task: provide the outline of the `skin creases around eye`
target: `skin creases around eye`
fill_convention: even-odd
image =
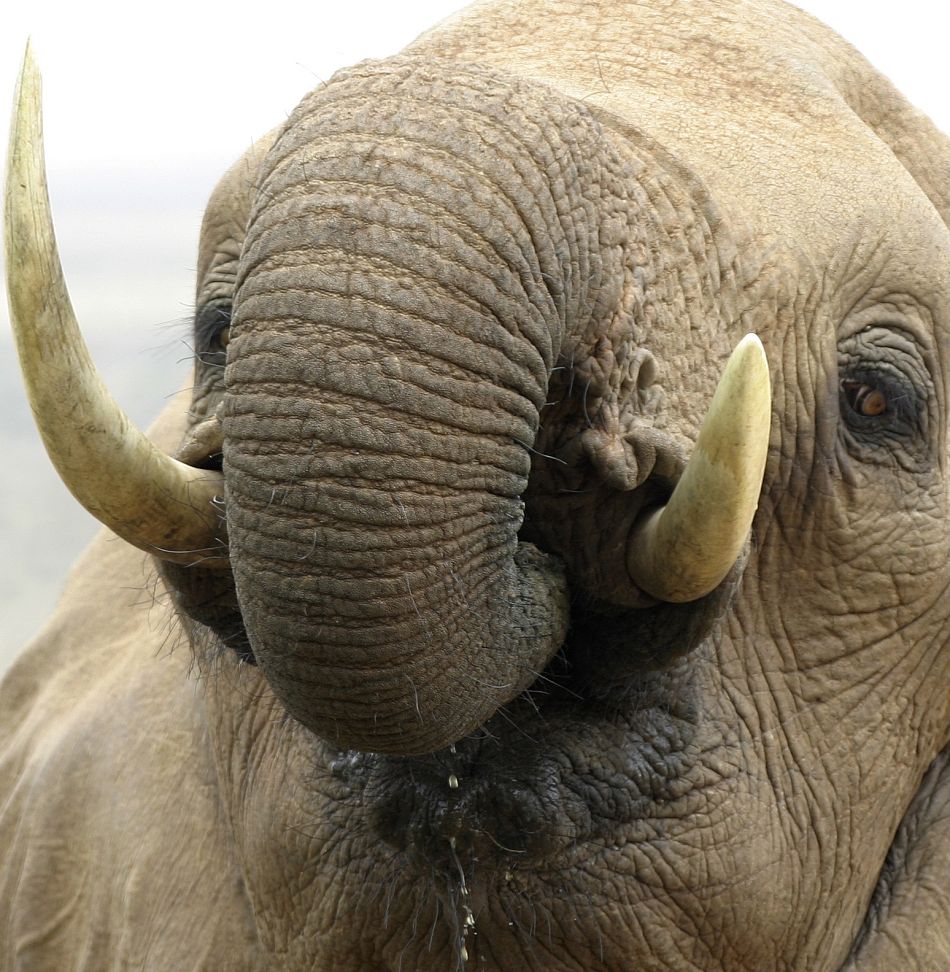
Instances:
[[[849,406],[856,414],[868,417],[874,417],[882,415],[887,411],[888,401],[886,393],[881,389],[871,385],[853,381],[844,381],[841,386]]]

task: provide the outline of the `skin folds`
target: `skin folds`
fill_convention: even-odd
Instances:
[[[813,20],[779,3],[480,3],[424,35],[398,57],[341,71],[226,173],[207,208],[198,256],[195,389],[153,432],[160,449],[223,481],[229,564],[160,562],[103,536],[76,569],[57,617],[3,683],[0,712],[0,897],[0,968],[123,968],[625,970],[942,969],[950,924],[943,878],[948,850],[948,664],[947,316],[950,311],[950,208],[943,183],[950,147],[858,54]],[[771,377],[763,478],[750,487],[755,512],[709,585],[677,598],[679,539],[644,567],[650,520],[700,463],[728,465],[742,449],[696,445],[729,357],[747,333],[759,338]],[[684,536],[696,538],[730,505],[701,478]]]

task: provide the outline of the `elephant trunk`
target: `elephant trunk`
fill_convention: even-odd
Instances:
[[[568,321],[582,326],[595,314],[605,261],[593,245],[611,180],[597,124],[581,109],[476,69],[447,71],[402,59],[349,70],[301,104],[271,152],[248,229],[231,330],[224,425],[228,516],[235,580],[251,643],[270,683],[292,716],[341,747],[410,755],[435,750],[469,733],[533,681],[563,642],[568,618],[566,586],[559,563],[518,538],[535,434]]]
[[[558,360],[585,353],[624,304],[625,279],[638,273],[636,234],[643,224],[631,197],[638,181],[586,110],[540,89],[449,64],[433,67],[406,58],[350,70],[301,105],[270,152],[243,254],[226,378],[224,470],[234,575],[250,641],[279,698],[299,721],[342,746],[409,754],[439,748],[470,732],[531,682],[564,641],[568,597],[560,563],[519,540],[523,500],[550,373]],[[170,460],[138,434],[95,376],[64,286],[45,191],[37,70],[27,54],[12,128],[5,225],[11,312],[31,400],[51,456],[80,501],[128,541],[174,563],[228,565],[219,516],[220,475]],[[761,344],[749,335],[731,357],[687,466],[666,507],[639,516],[622,544],[609,544],[630,584],[662,600],[685,602],[705,596],[727,576],[746,542],[769,446],[769,371]]]
[[[560,563],[518,539],[524,494],[550,374],[558,359],[587,353],[624,304],[625,279],[640,272],[634,237],[643,224],[631,197],[638,181],[586,110],[528,85],[507,82],[479,70],[403,59],[354,69],[302,104],[269,154],[244,248],[226,378],[224,471],[233,571],[251,645],[280,699],[299,721],[342,746],[408,754],[440,748],[471,731],[532,682],[564,640],[568,596]],[[56,467],[85,506],[130,542],[176,564],[228,565],[219,516],[220,475],[170,460],[137,433],[96,377],[64,288],[44,187],[38,72],[27,55],[11,135],[5,226],[11,315],[35,414]],[[647,511],[609,551],[632,586],[661,600],[687,602],[705,596],[728,575],[746,542],[769,448],[769,371],[761,344],[749,335],[731,357],[684,473],[663,510]]]

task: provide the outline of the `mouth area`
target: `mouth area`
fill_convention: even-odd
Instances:
[[[393,849],[417,873],[453,881],[461,874],[505,873],[513,869],[550,872],[573,865],[599,847],[656,840],[663,821],[683,820],[692,811],[682,803],[711,777],[702,764],[705,754],[723,743],[721,728],[710,726],[697,677],[697,658],[731,604],[744,563],[741,558],[728,578],[707,597],[685,604],[657,603],[649,607],[631,608],[594,599],[576,577],[571,579],[570,626],[563,646],[526,690],[496,712],[483,726],[453,745],[422,756],[388,756],[373,752],[323,750],[339,785],[340,811],[357,814],[377,842]],[[254,662],[233,590],[215,574],[226,590],[211,599],[203,586],[193,598],[208,616],[199,618],[246,661]]]
[[[656,667],[661,644],[632,658],[617,649],[627,611],[612,616],[591,609],[579,610],[566,646],[529,689],[497,713],[485,726],[455,745],[425,756],[399,757],[351,751],[337,753],[330,767],[358,802],[375,836],[400,854],[420,873],[432,875],[551,868],[617,839],[655,840],[656,824],[695,787],[695,754],[702,750],[693,666],[683,659],[666,658],[663,667]],[[591,667],[609,676],[594,680]]]

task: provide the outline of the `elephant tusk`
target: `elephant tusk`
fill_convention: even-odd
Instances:
[[[181,464],[157,449],[120,409],[99,377],[80,332],[66,287],[51,220],[43,148],[40,76],[28,44],[16,92],[5,188],[5,238],[6,276],[10,313],[30,404],[51,461],[74,496],[94,516],[126,541],[164,560],[221,567],[227,563],[223,521],[212,499],[224,491],[221,474]]]
[[[726,366],[686,468],[667,504],[641,518],[632,532],[627,549],[627,570],[635,585],[661,601],[684,603],[709,594],[726,577],[742,551],[758,504],[768,447],[771,415],[771,389],[768,365],[762,343],[751,333],[737,345]]]

